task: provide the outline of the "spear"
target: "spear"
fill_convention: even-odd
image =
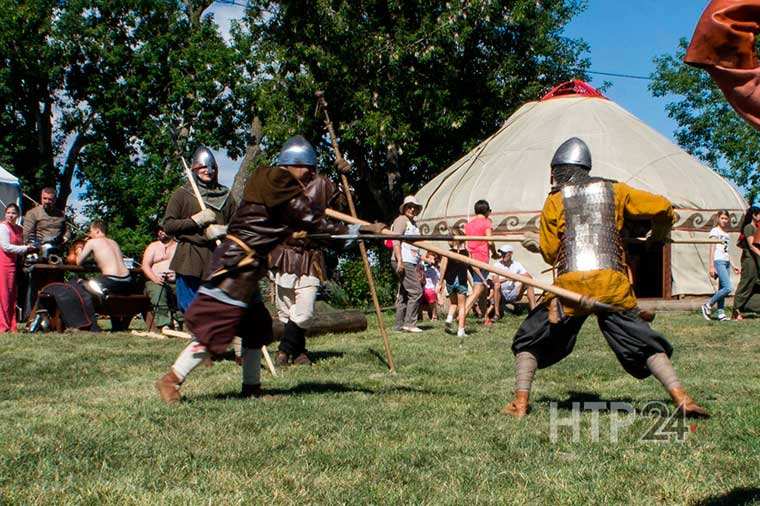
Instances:
[[[603,303],[592,297],[587,296],[532,278],[513,273],[505,269],[480,261],[471,258],[421,241],[409,241],[421,248],[451,259],[464,263],[515,281],[552,293],[561,298],[575,303],[582,307],[602,312],[619,312],[622,308]],[[370,223],[331,209],[326,209],[326,216],[353,224],[366,225]]]
[[[519,243],[523,242],[526,238],[521,236],[479,236],[439,234],[433,235],[414,235],[394,234],[390,233],[384,234],[325,234],[321,233],[307,234],[303,237],[316,240],[362,240],[364,239],[401,240],[409,242],[416,241],[481,241],[504,242],[515,242]],[[704,239],[665,239],[663,242],[671,244],[722,244],[720,240]],[[625,238],[624,241],[628,243],[643,243],[647,242],[647,238]]]
[[[352,218],[356,219],[357,215],[347,178],[346,173],[350,171],[350,165],[343,157],[338,145],[336,134],[328,112],[327,105],[322,90],[315,93],[317,100],[317,108],[323,112],[325,125],[330,135],[332,146],[335,154],[337,166],[340,174],[341,182]],[[363,262],[365,274],[367,278],[371,296],[375,311],[379,329],[383,339],[387,362],[391,374],[396,372],[389,340],[377,294],[374,278],[371,270],[365,245],[363,241],[359,239],[358,243]]]

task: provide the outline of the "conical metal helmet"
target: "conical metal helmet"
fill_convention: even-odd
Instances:
[[[192,157],[191,167],[192,171],[202,167],[207,167],[210,176],[214,177],[218,171],[218,166],[214,156],[210,149],[204,146],[199,146]]]
[[[317,163],[317,154],[312,144],[301,135],[296,135],[284,143],[277,159],[277,165],[282,166],[310,166],[315,167]]]
[[[572,137],[561,144],[554,153],[551,163],[552,168],[563,165],[578,165],[590,171],[592,166],[591,154],[587,144],[582,140],[576,137]]]

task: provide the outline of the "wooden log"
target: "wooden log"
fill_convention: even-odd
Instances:
[[[306,332],[307,336],[311,337],[329,333],[361,332],[367,329],[367,320],[366,316],[362,311],[356,310],[317,312],[314,317],[309,328]],[[275,318],[273,325],[274,338],[279,341],[282,337],[284,329],[284,324]]]

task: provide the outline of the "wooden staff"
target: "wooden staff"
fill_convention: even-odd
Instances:
[[[516,274],[509,271],[469,257],[420,241],[409,241],[421,248],[451,259],[494,273],[512,280],[550,292],[559,297],[575,303],[582,307],[607,312],[617,312],[623,309],[599,301],[592,297],[587,296],[528,277]],[[363,225],[369,223],[364,221],[328,208],[326,212],[327,216],[350,223]]]
[[[194,194],[202,211],[207,209],[206,204],[203,199],[194,177],[191,169],[185,161],[184,157],[180,157],[183,164],[186,177],[190,183]]]
[[[495,236],[445,235],[447,234],[423,235],[393,234],[390,232],[381,234],[331,234],[321,233],[307,234],[303,237],[316,240],[346,240],[369,239],[380,239],[401,240],[409,242],[418,241],[477,241],[500,242],[522,242],[527,238],[519,236]],[[665,239],[663,242],[671,244],[722,244],[722,241],[710,239]],[[628,243],[645,243],[647,238],[627,238],[623,240]]]
[[[318,108],[321,109],[325,117],[324,122],[331,138],[331,142],[335,155],[338,168],[340,173],[341,181],[351,215],[352,218],[356,219],[357,215],[346,174],[350,170],[350,166],[343,157],[339,148],[333,125],[330,119],[323,91],[317,91],[316,93]],[[365,243],[359,239],[358,243],[371,296],[374,307],[379,329],[382,336],[388,365],[391,374],[396,372],[389,340],[377,294],[374,279],[369,262]]]

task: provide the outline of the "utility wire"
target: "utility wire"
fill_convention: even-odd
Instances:
[[[628,74],[623,74],[597,71],[577,69],[578,70],[590,74],[605,76],[611,77],[626,78],[630,79],[647,80],[652,80],[652,78],[647,76],[639,76]]]

